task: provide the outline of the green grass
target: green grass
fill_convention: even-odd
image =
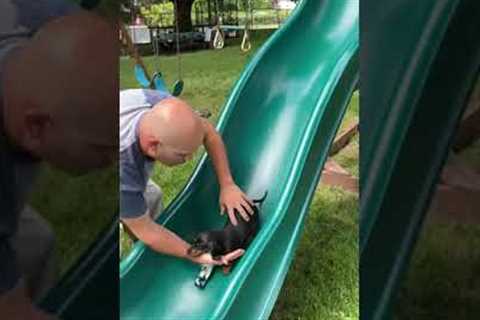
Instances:
[[[358,319],[358,214],[357,196],[334,188],[322,187],[317,190],[313,201],[300,244],[275,308],[271,319]],[[181,97],[197,108],[208,108],[213,114],[211,121],[215,123],[225,100],[243,68],[255,51],[268,35],[266,32],[253,34],[253,49],[248,55],[242,54],[237,43],[218,51],[201,51],[182,55],[185,88]],[[202,152],[198,151],[192,162],[173,168],[157,165],[152,178],[163,188],[165,204],[168,205],[186,183]],[[145,58],[145,63],[150,70],[154,70],[158,61],[168,84],[174,83],[176,71],[176,58],[171,56],[158,59],[150,57]],[[355,141],[334,158],[352,173],[358,175],[358,137]],[[136,82],[132,74],[133,63],[130,59],[122,58],[120,62],[120,79],[122,88],[137,87]],[[348,110],[342,128],[358,120],[358,94],[354,94]],[[123,255],[129,250],[127,237],[122,233],[121,240],[124,248]]]
[[[457,223],[438,223],[433,220],[426,224],[414,253],[410,267],[406,275],[405,282],[401,288],[395,310],[398,319],[477,319],[480,312],[480,279],[479,275],[480,267],[480,225],[464,225]]]
[[[45,166],[39,178],[37,187],[32,195],[31,204],[38,212],[50,222],[56,236],[56,252],[60,274],[63,274],[94,241],[99,233],[113,218],[117,214],[118,200],[118,170],[114,168],[100,171],[81,177],[72,177],[66,174]]]
[[[462,152],[461,155],[467,164],[473,169],[478,172],[480,172],[480,140],[478,140],[471,146]]]
[[[334,161],[341,165],[346,171],[355,177],[359,179],[359,168],[358,164],[359,154],[359,136],[358,134],[353,137],[351,141],[343,150],[333,157]]]
[[[358,91],[355,91],[352,96],[348,109],[345,115],[339,130],[340,132],[345,129],[352,124],[358,122],[359,120],[359,105],[360,95]]]
[[[322,187],[317,190],[311,206],[309,215],[306,221],[304,233],[271,317],[272,320],[295,319],[358,319],[359,315],[358,280],[358,198],[354,195],[336,188]]]
[[[407,271],[395,305],[396,319],[477,319],[480,312],[480,249],[480,224],[466,224],[455,220],[452,214],[451,222],[433,215],[428,215],[422,230]],[[464,151],[460,155],[466,163],[476,170],[480,172],[480,140]]]

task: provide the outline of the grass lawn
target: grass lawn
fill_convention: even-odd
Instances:
[[[31,203],[36,210],[51,223],[56,235],[57,255],[58,264],[60,273],[64,273],[89,245],[93,243],[99,233],[112,219],[118,212],[118,169],[112,168],[80,177],[72,177],[46,166],[39,176],[38,185],[32,196]]]
[[[358,319],[358,304],[358,200],[357,196],[338,189],[321,186],[316,192],[297,253],[289,272],[272,315],[272,319]],[[182,62],[184,73],[185,88],[182,97],[195,107],[209,109],[213,114],[211,120],[214,124],[218,118],[220,109],[244,66],[268,34],[258,33],[253,35],[253,49],[247,54],[242,54],[238,45],[231,45],[220,51],[201,51],[182,55]],[[179,167],[172,168],[156,165],[153,178],[162,188],[166,206],[172,200],[185,184],[202,152],[201,150],[192,161]],[[358,137],[352,144],[335,157],[338,162],[353,174],[358,176]],[[158,60],[148,57],[144,59],[146,64],[152,71],[159,62],[168,85],[175,81],[176,67],[176,58],[171,56]],[[136,87],[137,85],[132,73],[133,62],[127,58],[120,58],[120,76],[122,88]],[[343,127],[354,121],[358,121],[358,95],[355,94],[348,110]],[[122,246],[127,246],[126,236],[122,235]]]
[[[405,281],[400,291],[395,311],[398,319],[477,319],[480,314],[480,249],[480,224],[467,224],[452,220],[451,222],[430,215],[427,218],[415,249],[409,269],[405,277]],[[480,173],[480,140],[472,146],[463,151],[460,155],[467,164]]]
[[[302,238],[271,317],[272,320],[291,319],[359,319],[358,279],[358,197],[336,188],[322,187],[318,188],[312,203]]]
[[[429,220],[425,225],[416,248],[402,288],[399,293],[396,309],[397,319],[477,319],[480,312],[480,249],[480,225],[466,225],[458,223],[442,223]]]

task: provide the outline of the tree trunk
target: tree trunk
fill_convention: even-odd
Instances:
[[[178,20],[178,24],[179,32],[188,32],[193,31],[193,28],[191,16],[192,7],[194,0],[170,0],[174,3],[173,4],[178,6],[175,10],[175,15]]]

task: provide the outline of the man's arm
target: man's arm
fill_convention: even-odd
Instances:
[[[201,119],[203,124],[205,132],[204,145],[208,153],[212,160],[217,176],[218,181],[221,188],[227,187],[233,184],[235,184],[229,168],[229,164],[224,144],[222,139],[212,124],[205,119]]]
[[[173,232],[158,224],[152,220],[149,213],[147,213],[137,218],[123,218],[122,221],[136,237],[153,250],[160,253],[186,259],[198,264],[227,265],[232,261],[241,256],[244,252],[244,250],[236,250],[224,256],[219,260],[214,260],[210,254],[204,254],[195,258],[186,253],[190,245]]]
[[[235,226],[237,222],[234,212],[235,208],[239,213],[247,222],[249,219],[249,214],[253,214],[252,203],[248,198],[235,183],[231,174],[227,156],[225,146],[221,137],[211,123],[204,119],[202,119],[205,132],[204,145],[208,154],[211,158],[217,177],[220,187],[220,204],[222,211],[227,211],[230,219]]]
[[[174,256],[181,258],[188,258],[187,251],[190,245],[174,233],[152,220],[149,214],[146,213],[137,218],[123,218],[122,221],[129,229],[132,233],[153,250],[157,252]]]

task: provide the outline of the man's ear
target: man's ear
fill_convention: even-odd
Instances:
[[[152,137],[150,137],[147,141],[147,156],[151,157],[152,158],[156,158],[158,153],[158,149],[161,145],[161,143],[156,139]]]
[[[25,148],[30,151],[36,153],[44,145],[47,131],[52,124],[52,120],[49,114],[39,110],[35,109],[31,109],[26,111],[23,118],[23,130],[22,141]]]

